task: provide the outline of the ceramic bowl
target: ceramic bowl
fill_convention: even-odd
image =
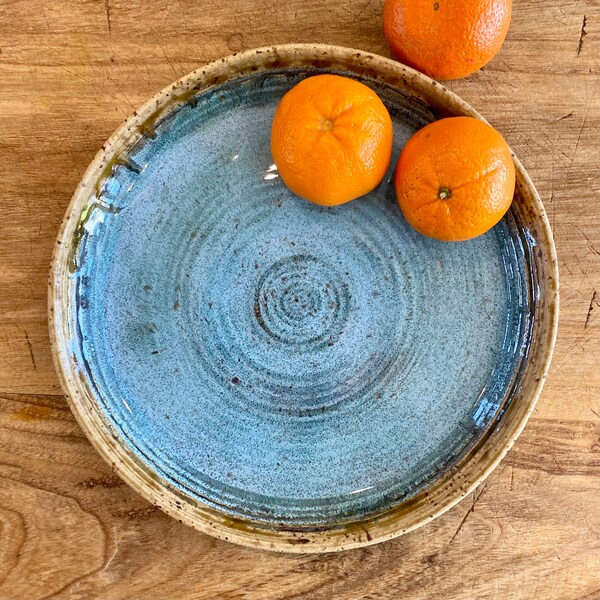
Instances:
[[[428,522],[458,502],[489,474],[519,435],[540,393],[552,353],[557,324],[558,284],[554,245],[542,202],[516,157],[517,185],[512,209],[496,228],[472,241],[449,245],[423,237],[408,226],[396,204],[390,175],[402,145],[417,129],[440,116],[479,114],[442,85],[394,61],[355,50],[329,46],[289,45],[249,51],[221,59],[188,75],[151,99],[114,133],[90,165],[74,195],[58,237],[50,281],[50,329],[56,367],[72,409],[92,444],[130,486],[169,514],[206,533],[244,545],[290,552],[338,551],[392,538]],[[270,122],[280,97],[302,78],[322,72],[345,74],[373,88],[386,104],[394,124],[394,153],[389,172],[381,185],[366,197],[336,208],[322,208],[295,197],[281,182],[269,151]]]

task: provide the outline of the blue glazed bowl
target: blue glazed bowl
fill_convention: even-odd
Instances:
[[[419,235],[406,222],[396,204],[390,172],[404,143],[416,130],[439,116],[476,113],[442,86],[393,61],[343,48],[304,45],[259,49],[221,60],[187,76],[150,101],[113,135],[89,168],[74,197],[59,236],[51,276],[50,323],[56,365],[73,410],[92,443],[128,483],[167,512],[205,532],[246,545],[295,552],[338,550],[381,541],[416,527],[449,508],[478,484],[500,460],[525,424],[546,375],[555,336],[558,290],[554,245],[541,202],[519,162],[514,207],[490,233],[468,242],[448,245]],[[357,201],[335,208],[318,207],[297,197],[283,185],[269,152],[270,124],[280,97],[301,79],[320,72],[344,74],[372,86],[387,106],[394,124],[394,153],[389,173],[377,189]]]

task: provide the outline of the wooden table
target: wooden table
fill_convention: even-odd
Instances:
[[[335,555],[287,556],[249,550],[209,538],[164,515],[121,482],[89,445],[66,405],[52,365],[46,322],[47,273],[53,242],[69,199],[91,158],[116,126],[149,96],[202,63],[242,49],[285,42],[327,42],[389,55],[382,35],[381,0],[0,0],[0,599],[246,599],[496,599],[585,600],[600,599],[600,284],[599,151],[600,103],[599,68],[600,6],[598,0],[516,0],[511,30],[500,54],[483,71],[449,86],[483,113],[505,136],[527,167],[548,209],[557,245],[561,275],[561,322],[551,373],[532,420],[502,464],[470,497],[430,525],[389,543]]]

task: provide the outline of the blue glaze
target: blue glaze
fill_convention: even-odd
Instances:
[[[475,442],[505,402],[526,344],[529,309],[521,232],[510,216],[486,235],[466,243],[446,244],[423,237],[409,227],[395,204],[390,172],[373,194],[337,208],[321,208],[300,199],[283,187],[269,152],[270,124],[278,99],[306,73],[287,71],[247,77],[203,93],[157,127],[157,138],[141,142],[132,150],[128,165],[118,166],[103,189],[101,201],[118,212],[93,209],[77,257],[77,295],[72,305],[80,333],[73,349],[108,418],[129,446],[160,475],[190,495],[232,515],[270,523],[325,525],[370,516],[421,491]],[[369,80],[391,111],[395,133],[393,164],[409,136],[433,117],[418,102]]]

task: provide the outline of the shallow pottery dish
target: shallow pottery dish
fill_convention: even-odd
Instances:
[[[395,202],[390,175],[368,196],[338,208],[322,208],[297,198],[283,186],[269,152],[270,123],[279,98],[302,78],[324,71],[354,77],[375,89],[391,112],[395,133],[393,164],[408,136],[428,122],[445,115],[480,115],[443,86],[396,62],[354,50],[330,46],[290,45],[244,52],[202,67],[158,94],[116,131],[93,161],[75,193],[58,238],[50,281],[50,328],[56,366],[73,411],[94,446],[128,484],[167,513],[204,532],[244,545],[293,552],[342,550],[388,539],[420,526],[454,505],[490,473],[517,438],[532,410],[546,376],[556,332],[558,291],[555,251],[544,209],[531,181],[518,161],[516,199],[508,216],[488,234],[463,244],[445,244],[420,236],[406,224]]]

